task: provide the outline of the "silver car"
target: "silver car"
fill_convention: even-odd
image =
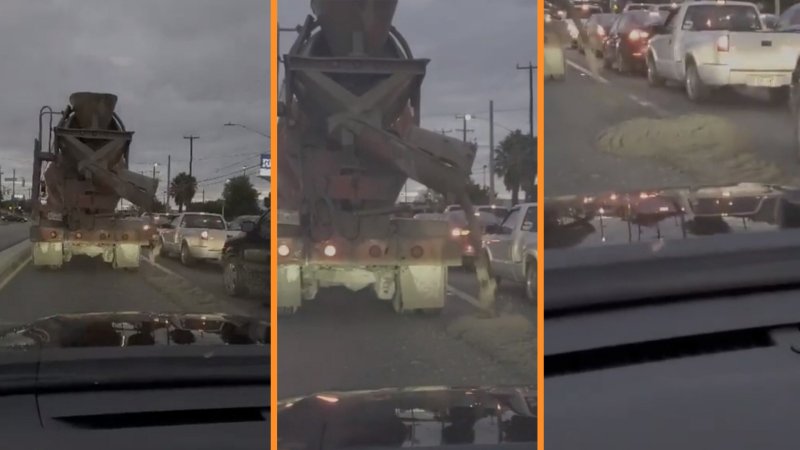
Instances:
[[[523,283],[525,287],[525,297],[532,302],[536,302],[537,289],[537,203],[524,203],[512,207],[503,221],[499,225],[489,226],[483,240],[483,246],[488,258],[490,272],[498,282],[502,279]]]
[[[179,255],[181,263],[188,266],[199,260],[214,261],[221,260],[223,247],[228,237],[227,226],[222,216],[217,214],[192,212],[179,214],[160,234],[160,247],[158,251],[161,256],[168,256]]]

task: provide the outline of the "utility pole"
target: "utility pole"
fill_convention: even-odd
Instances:
[[[484,165],[483,168],[483,184],[484,188],[487,187],[486,179],[487,171],[487,165]]]
[[[521,66],[517,63],[517,70],[527,70],[529,73],[529,120],[530,132],[531,140],[533,137],[533,131],[534,127],[533,122],[533,70],[538,67],[533,65],[529,62],[528,66]]]
[[[489,177],[490,182],[489,187],[489,194],[491,203],[494,203],[495,197],[494,170],[494,107],[493,100],[490,100],[489,108],[490,112],[489,120],[490,124],[489,138],[490,142],[489,147]]]
[[[205,203],[205,189],[202,189],[202,203]]]
[[[462,129],[458,129],[455,131],[462,131],[463,133],[462,139],[465,144],[467,141],[467,132],[474,132],[474,129],[467,129],[467,122],[473,117],[469,114],[465,114],[463,115],[457,115],[456,118],[458,119],[462,119],[463,121],[463,127]]]
[[[170,197],[169,193],[171,182],[171,155],[168,155],[167,178],[165,197],[165,202],[166,212],[169,212],[170,206]]]
[[[16,181],[16,177],[15,173],[16,171],[15,167],[12,171],[12,204],[14,203],[15,199],[15,190]]]
[[[190,149],[189,168],[189,176],[192,176],[193,153],[193,142],[195,139],[199,139],[199,136],[190,135],[188,136],[184,136],[184,139],[188,139],[190,143]]]

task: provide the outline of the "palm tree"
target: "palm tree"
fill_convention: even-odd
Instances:
[[[183,212],[183,207],[190,204],[196,193],[197,187],[197,180],[183,171],[175,176],[170,186],[170,194],[174,199],[179,208],[179,212]]]
[[[535,142],[528,134],[524,134],[519,130],[515,130],[503,139],[495,153],[494,169],[496,175],[502,177],[505,187],[512,193],[512,204],[516,205],[519,200],[519,191],[523,186],[528,187],[528,178],[534,177],[536,173],[535,154]]]

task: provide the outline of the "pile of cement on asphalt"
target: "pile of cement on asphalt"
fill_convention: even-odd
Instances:
[[[536,334],[534,326],[522,316],[517,314],[506,314],[493,318],[481,318],[470,316],[463,316],[449,324],[447,328],[448,334],[464,341],[490,355],[499,363],[512,367],[521,374],[529,375],[533,383],[536,378]]]
[[[701,114],[692,114],[669,118],[637,118],[620,123],[601,132],[597,139],[598,149],[616,156],[650,158],[661,161],[678,170],[688,174],[700,182],[711,184],[737,183],[745,181],[770,183],[779,182],[784,178],[780,169],[774,164],[759,159],[753,151],[750,136],[733,122],[717,116]]]

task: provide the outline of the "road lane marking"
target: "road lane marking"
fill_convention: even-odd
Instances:
[[[170,275],[184,279],[190,281],[178,273],[177,273],[156,262],[149,259],[142,255],[140,255],[140,260],[146,262]]]
[[[651,109],[661,116],[670,116],[670,113],[663,108],[653,103],[646,100],[640,98],[633,94],[628,94],[628,96],[631,100],[635,102],[641,106],[646,108]]]
[[[594,79],[599,82],[606,84],[610,84],[609,80],[599,75],[594,74],[589,70],[578,64],[568,59],[567,59],[566,63],[571,67],[588,76]]]
[[[450,284],[447,285],[449,291],[457,298],[463,300],[479,309],[483,309],[480,303],[477,298],[457,288]]]
[[[0,282],[0,291],[5,288],[5,286],[11,282],[19,272],[27,266],[32,260],[32,254],[25,259],[23,263],[16,268],[7,276]]]

